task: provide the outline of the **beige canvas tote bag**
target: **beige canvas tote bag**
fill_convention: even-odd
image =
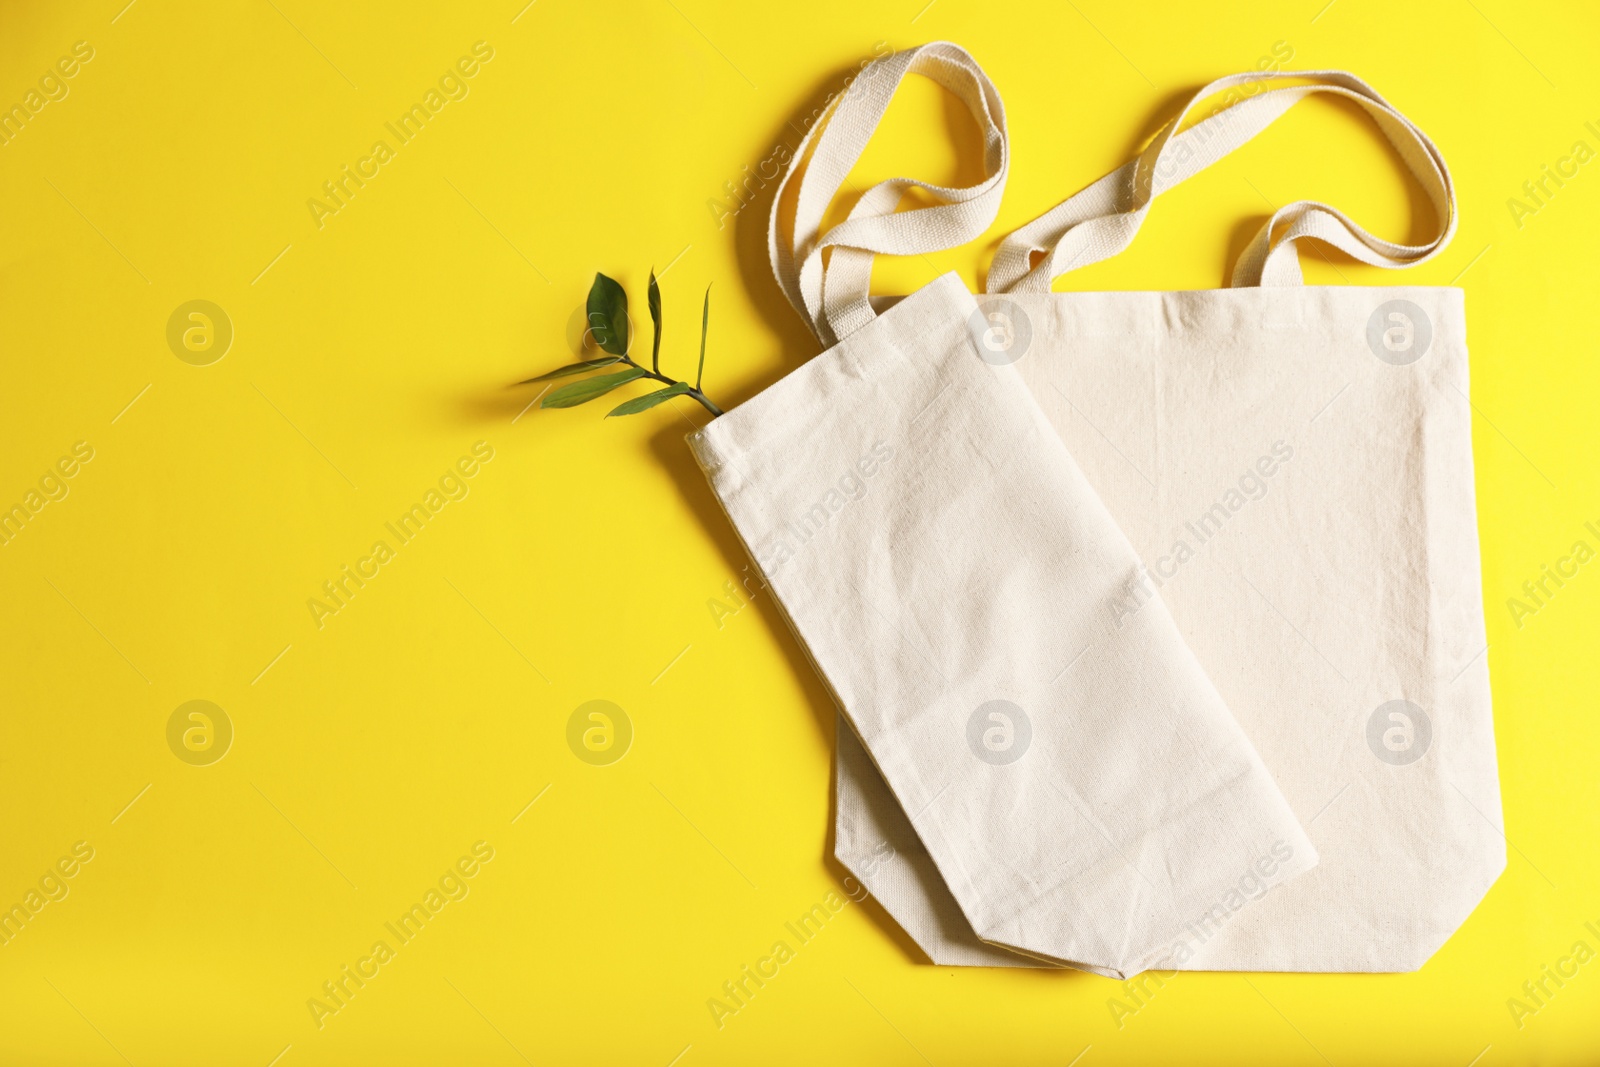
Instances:
[[[1289,800],[1322,858],[1316,870],[1267,894],[1261,880],[1245,878],[1217,906],[1194,913],[1181,936],[1142,963],[1161,968],[1322,971],[1405,971],[1419,968],[1464,921],[1505,865],[1480,586],[1462,291],[1451,288],[1302,287],[1295,242],[1314,236],[1371,265],[1397,268],[1426,260],[1449,243],[1457,217],[1445,162],[1428,138],[1360,80],[1340,72],[1235,75],[1203,88],[1140,156],[1011,236],[997,252],[980,309],[1002,327],[993,358],[1010,360],[1144,564],[1126,588],[1125,612],[1164,604]],[[1416,247],[1381,241],[1329,206],[1300,202],[1279,209],[1238,261],[1231,289],[1190,292],[1049,293],[1053,277],[1126,248],[1156,196],[1241,145],[1312,92],[1350,99],[1371,116],[1430,198],[1438,221],[1437,237]],[[908,819],[848,730],[839,731],[836,852],[937,964],[1039,965],[981,941],[921,845],[921,823]],[[1184,118],[1215,93],[1243,86],[1256,93],[1183,129]],[[865,299],[863,253],[852,253],[851,292],[835,298],[858,309]]]
[[[957,275],[946,275],[847,333],[828,313],[825,248],[839,245],[864,252],[903,254],[958,244],[979,236],[995,217],[1009,160],[1000,96],[965,51],[942,42],[887,57],[857,78],[796,156],[806,160],[790,237],[774,225],[772,247],[776,277],[828,349],[688,438],[713,490],[797,635],[978,938],[1044,959],[1125,975],[1248,877],[1285,884],[1315,865],[1317,855],[1258,755],[1158,599],[1131,614],[1123,606],[1141,565],[1135,551],[1098,498],[1014,366],[986,357],[992,327]],[[960,97],[985,132],[985,181],[968,190],[922,186],[934,205],[898,214],[859,213],[822,234],[821,219],[907,73],[925,74]],[[873,207],[916,183],[897,179],[862,196]]]

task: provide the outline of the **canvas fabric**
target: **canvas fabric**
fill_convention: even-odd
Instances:
[[[1348,74],[1238,75],[1204,88],[1135,160],[1035,220],[1001,244],[981,298],[948,274],[885,310],[869,296],[872,256],[936,251],[976,239],[995,219],[1009,163],[1004,111],[995,88],[963,49],[942,42],[881,59],[864,71],[806,139],[775,200],[769,247],[777,280],[826,351],[689,438],[715,493],[840,708],[835,851],[936,963],[1073,966],[1120,977],[1151,967],[1304,970],[1411,970],[1462,922],[1504,865],[1478,572],[1464,323],[1459,289],[1300,286],[1296,243],[1312,237],[1385,267],[1433,256],[1455,230],[1454,194],[1437,148],[1366,85]],[[1381,241],[1329,206],[1305,201],[1280,208],[1241,257],[1230,289],[1181,293],[1050,293],[1053,277],[1126,248],[1160,192],[1205,169],[1314,91],[1347,97],[1368,111],[1435,204],[1440,232],[1423,246]],[[905,76],[930,76],[965,102],[984,132],[984,181],[961,190],[895,178],[864,191],[844,222],[824,231],[821,220]],[[1245,86],[1255,93],[1185,127],[1187,114],[1219,91]],[[797,173],[794,222],[785,233],[778,216]],[[932,206],[894,210],[914,186]]]

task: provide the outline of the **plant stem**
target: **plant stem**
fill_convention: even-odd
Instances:
[[[663,375],[653,370],[644,368],[627,356],[623,356],[621,361],[630,366],[643,372],[643,376],[657,381],[669,386],[687,384]],[[685,395],[689,396],[699,402],[714,416],[720,416],[725,413],[715,404],[697,387],[689,387]]]

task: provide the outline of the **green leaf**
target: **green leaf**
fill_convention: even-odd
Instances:
[[[649,276],[648,293],[647,300],[653,324],[652,369],[659,374],[659,353],[662,337],[662,317],[661,296],[657,280],[652,268]]]
[[[708,284],[703,306],[702,325],[702,335],[700,349],[700,356],[695,388],[700,389],[705,358],[709,311],[709,299],[710,285]]]
[[[687,393],[690,388],[686,382],[677,382],[671,386],[628,401],[609,412],[606,417],[631,415],[650,409],[673,397]]]
[[[587,298],[586,309],[588,328],[595,341],[604,351],[620,357],[627,354],[629,346],[629,324],[626,293],[617,282],[598,271]]]
[[[550,380],[594,370],[620,362],[620,357],[609,356],[603,358],[588,360],[572,364],[533,378],[527,379],[517,384],[529,384]]]
[[[620,386],[644,376],[646,372],[641,368],[634,367],[617,373],[597,376],[564,386],[554,391],[541,402],[541,408],[562,408],[573,407],[590,401]]]

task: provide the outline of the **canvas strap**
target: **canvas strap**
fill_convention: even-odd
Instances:
[[[1140,155],[1013,233],[999,248],[987,279],[988,292],[1045,292],[1059,275],[1114,255],[1130,245],[1157,195],[1189,178],[1252,139],[1296,103],[1317,92],[1352,100],[1370,114],[1430,199],[1438,222],[1437,236],[1420,245],[1399,244],[1378,238],[1335,208],[1317,201],[1297,201],[1276,209],[1237,262],[1230,284],[1288,286],[1302,283],[1295,243],[1306,238],[1319,239],[1366,263],[1389,268],[1412,266],[1433,257],[1451,241],[1457,224],[1455,197],[1447,166],[1432,140],[1362,80],[1342,71],[1241,73],[1218,79],[1197,92]],[[1182,124],[1201,103],[1224,90],[1276,81],[1306,83],[1262,91],[1214,112],[1178,133]]]
[[[800,142],[774,198],[769,230],[769,257],[779,286],[825,347],[830,346],[874,317],[868,298],[872,257],[877,254],[906,255],[944,250],[976,239],[991,225],[998,212],[1008,170],[1008,148],[1003,106],[996,88],[966,51],[948,42],[935,42],[880,58],[864,68]],[[823,233],[823,217],[882,119],[898,87],[908,74],[922,74],[957,95],[983,130],[985,179],[970,187],[947,187],[907,178],[893,178],[874,185],[862,195],[847,219]],[[785,240],[779,226],[779,209],[796,174],[800,173],[792,235]],[[896,213],[900,200],[912,189],[923,190],[935,203]],[[825,266],[823,251],[833,248]]]

